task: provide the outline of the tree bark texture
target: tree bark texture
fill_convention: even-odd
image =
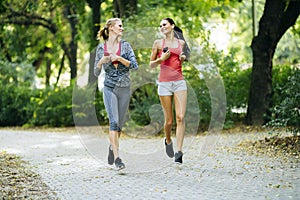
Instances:
[[[95,49],[98,43],[97,39],[96,41],[97,34],[100,29],[100,23],[101,19],[100,10],[101,3],[104,1],[94,0],[87,0],[87,2],[92,11],[92,17],[93,31],[91,37],[91,46],[90,50],[91,50],[90,54],[89,69],[88,84],[90,85],[94,84],[97,80],[97,76],[96,78],[94,74],[94,69]]]
[[[67,20],[68,20],[71,30],[71,40],[69,44],[69,48],[70,52],[67,54],[66,54],[69,60],[70,64],[71,76],[71,80],[77,77],[77,56],[78,42],[76,38],[76,37],[78,33],[77,27],[76,27],[78,23],[78,19],[76,15],[76,9],[71,5],[67,5],[64,10],[64,15]]]
[[[251,83],[249,95],[246,119],[246,124],[251,125],[262,125],[268,121],[270,115],[270,111],[272,91],[272,60],[278,43],[281,38],[288,29],[295,24],[300,12],[300,0],[282,1],[284,0],[266,0],[264,11],[262,18],[260,18],[258,35],[253,38],[251,46],[253,54],[253,65],[251,77]]]
[[[116,17],[123,18],[127,18],[131,16],[132,15],[137,14],[137,0],[114,0],[113,4],[114,6],[114,16]]]

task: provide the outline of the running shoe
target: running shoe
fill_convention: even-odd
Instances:
[[[117,170],[120,170],[125,168],[125,165],[119,157],[117,157],[115,161],[115,165]]]
[[[167,144],[166,139],[165,137],[164,143],[165,141],[165,146],[167,155],[171,158],[175,157],[174,156],[174,154],[173,145],[172,140],[170,144]]]
[[[183,157],[183,153],[181,151],[177,151],[179,152],[175,153],[175,163],[180,164],[184,163],[183,162],[182,157]]]
[[[112,147],[110,144],[109,147],[108,160],[108,164],[111,165],[114,163],[114,154],[112,148]]]

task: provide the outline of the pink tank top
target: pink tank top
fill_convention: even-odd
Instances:
[[[108,51],[107,50],[107,46],[105,41],[104,46],[104,56],[109,56],[110,55]],[[117,53],[116,51],[116,55],[120,56],[121,50],[121,42],[119,42],[119,47]],[[118,61],[114,61],[114,62],[111,63],[113,64],[118,64]]]
[[[169,58],[161,63],[160,66],[160,71],[158,79],[159,82],[167,82],[174,81],[183,80],[184,78],[182,74],[182,66],[179,58],[180,53],[181,55],[182,49],[181,45],[178,39],[178,47],[176,48],[169,48],[170,53],[171,53]],[[162,49],[166,46],[165,45],[165,40],[163,40]],[[160,57],[162,53],[162,50],[161,50],[158,55],[158,57]]]

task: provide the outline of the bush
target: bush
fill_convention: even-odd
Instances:
[[[153,84],[147,84],[143,86],[134,91],[132,95],[129,107],[131,119],[136,122],[136,124],[141,126],[150,124],[149,108],[150,109],[152,105],[156,104],[160,104],[159,98],[157,94],[157,86]]]
[[[31,86],[33,82],[35,73],[32,65],[24,63],[13,63],[0,60],[0,90],[1,94],[0,99],[0,126],[20,126],[27,122],[30,118],[32,114],[30,98],[32,94]]]
[[[214,64],[216,69],[217,67],[217,72],[220,76],[223,82],[226,95],[226,102],[224,102],[226,105],[226,120],[223,128],[231,128],[234,122],[238,122],[243,121],[243,116],[244,118],[245,113],[238,113],[234,112],[234,109],[244,109],[247,107],[248,99],[248,95],[250,86],[251,76],[251,68],[246,69],[242,69],[240,64],[235,59],[237,52],[233,49],[229,54],[225,55],[223,51],[218,51],[213,48],[207,50],[213,62],[213,66]],[[224,106],[223,104],[219,106]]]
[[[98,123],[102,124],[106,124],[108,123],[108,119],[104,105],[102,92],[96,91],[94,86],[87,86],[83,88],[76,87],[74,88],[72,97],[73,99],[73,117],[76,125],[97,125]]]
[[[188,65],[184,67],[183,71],[185,78],[188,83],[188,94],[192,94],[194,93],[196,97],[197,103],[198,108],[190,104],[192,103],[196,103],[196,102],[191,102],[193,97],[188,95],[187,110],[187,117],[189,114],[188,112],[194,112],[198,113],[199,117],[199,131],[206,131],[210,122],[211,118],[211,100],[209,90],[205,81],[204,75],[197,69],[193,66],[192,67]],[[190,115],[193,117],[194,113]]]
[[[267,123],[267,126],[271,127],[274,129],[282,127],[288,129],[286,130],[293,132],[296,136],[300,130],[299,121],[300,123],[300,109],[299,105],[300,99],[300,70],[296,68],[291,68],[287,70],[288,74],[281,75],[282,79],[276,79],[279,81],[274,84],[277,86],[274,90],[275,92],[274,96],[275,102],[280,102],[273,105],[272,112],[271,121]],[[278,72],[274,77],[280,77]],[[287,81],[282,81],[280,85],[280,80],[286,79],[286,77]]]
[[[72,114],[72,87],[65,88],[59,88],[51,89],[49,88],[41,90],[35,90],[35,95],[31,97],[33,115],[32,116],[28,123],[29,125],[38,126],[48,126],[55,127],[66,126],[70,126],[74,125]]]
[[[0,100],[0,126],[21,126],[29,120],[33,113],[31,109],[29,108],[31,107],[30,102],[30,98],[32,94],[32,91],[28,87],[20,86],[19,87],[12,83],[5,84],[5,85],[0,82],[0,93],[1,91]]]

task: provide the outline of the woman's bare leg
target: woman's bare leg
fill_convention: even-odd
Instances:
[[[165,122],[164,123],[164,131],[166,138],[167,145],[171,143],[171,132],[173,121],[172,103],[173,96],[160,96],[160,101],[163,109]]]
[[[118,156],[119,158],[119,133],[118,131],[114,131],[110,130],[109,133],[109,137],[110,143],[112,147],[114,155],[115,160]]]
[[[176,121],[177,125],[176,130],[177,150],[180,151],[182,151],[183,142],[184,138],[185,130],[185,116],[187,100],[187,91],[185,90],[186,91],[181,91],[175,92],[174,97],[174,101],[176,116]]]

